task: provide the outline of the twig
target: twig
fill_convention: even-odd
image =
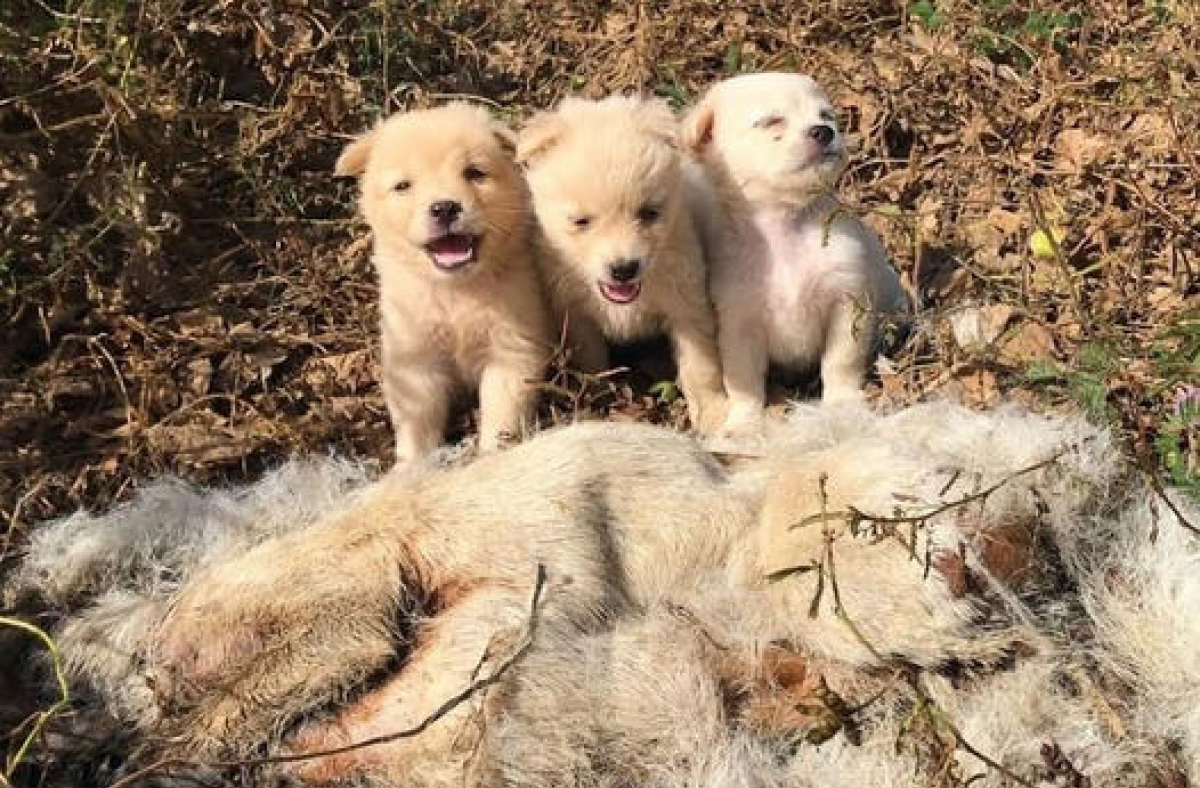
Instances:
[[[852,529],[864,522],[874,525],[887,526],[910,524],[914,526],[914,534],[909,542],[893,528],[880,528],[884,537],[894,539],[906,549],[913,558],[917,558],[915,528],[926,524],[930,520],[948,511],[966,506],[976,501],[984,500],[1001,488],[1018,478],[1046,467],[1058,461],[1064,454],[1073,449],[1072,445],[1043,460],[1018,470],[983,489],[937,506],[928,511],[916,514],[879,515],[863,511],[851,505],[844,510],[828,511],[826,506],[825,477],[821,476],[821,511],[817,514],[809,515],[790,525],[789,529],[801,528],[819,522],[828,537],[828,523],[843,521]],[[772,582],[797,574],[820,568],[820,561],[809,564],[786,568],[772,573],[767,578]],[[957,475],[943,489],[943,493],[951,487]]]
[[[111,115],[107,112],[100,112],[92,114],[77,116],[50,126],[41,126],[23,131],[15,132],[0,133],[0,140],[7,142],[42,136],[48,137],[52,134],[69,130],[79,126],[103,122],[110,119]]]
[[[432,93],[428,95],[432,99],[444,101],[455,101],[472,102],[484,105],[492,108],[501,113],[510,111],[501,104],[493,100],[483,96],[467,93]]]
[[[1000,774],[1025,788],[1037,788],[1034,784],[1014,772],[973,745],[921,685],[919,672],[902,671],[905,682],[921,702],[921,710],[932,722],[935,710],[937,719],[954,737],[956,746],[964,750]],[[834,598],[836,615],[850,630],[855,637],[873,656],[886,664],[890,661],[885,659],[860,630],[842,604],[833,561],[833,539],[827,541],[828,569],[829,581]]]
[[[1190,522],[1180,509],[1167,494],[1158,476],[1156,464],[1151,457],[1151,450],[1147,444],[1148,439],[1139,423],[1137,411],[1128,403],[1121,401],[1117,405],[1127,421],[1136,426],[1126,431],[1125,438],[1126,450],[1134,465],[1144,478],[1152,491],[1168,508],[1177,519],[1181,526],[1196,536],[1200,538],[1200,527]]]
[[[86,343],[89,348],[97,348],[107,361],[111,369],[125,404],[125,410],[126,422],[129,428],[129,441],[136,433],[134,428],[136,420],[134,408],[119,365],[101,340],[105,335],[87,337]]]
[[[1055,463],[1074,447],[1067,447],[1050,457],[1016,471],[984,489],[940,505],[927,512],[917,515],[901,515],[885,516],[864,512],[852,506],[848,506],[848,514],[856,518],[876,523],[889,524],[920,523],[951,510],[988,497],[1000,489],[1018,478],[1045,468]]]
[[[856,640],[877,660],[884,664],[895,663],[883,655],[865,635],[844,607],[837,578],[834,556],[834,546],[837,536],[827,525],[829,518],[824,514],[827,504],[826,475],[819,477],[819,484],[825,541],[824,552],[819,565],[820,577],[827,579],[833,599],[835,615],[850,631]],[[921,703],[921,709],[928,719],[935,722],[933,714],[937,711],[937,719],[954,737],[956,746],[964,750],[1000,774],[1025,788],[1036,788],[1035,785],[984,753],[972,744],[920,684],[920,672],[903,671],[905,681]],[[1023,472],[1029,472],[1057,459],[1060,454],[1007,478],[996,485],[992,491]]]
[[[1177,519],[1180,525],[1198,537],[1200,537],[1200,527],[1190,522],[1174,502],[1167,494],[1160,481],[1154,473],[1143,471],[1144,474],[1152,490],[1162,501],[1167,506]]]

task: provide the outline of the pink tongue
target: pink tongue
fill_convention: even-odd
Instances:
[[[451,267],[465,263],[471,259],[473,252],[473,239],[466,235],[449,235],[430,242],[427,247],[436,264],[443,267]]]
[[[631,300],[636,297],[639,291],[640,285],[636,283],[627,284],[603,283],[603,287],[606,293],[612,300],[620,302],[626,302]]]

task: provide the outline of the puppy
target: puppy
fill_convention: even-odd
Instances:
[[[553,111],[536,115],[518,137],[517,160],[525,167],[540,228],[541,254],[547,284],[559,318],[565,321],[574,360],[583,370],[603,369],[607,363],[607,340],[620,343],[666,333],[673,343],[681,384],[694,425],[705,431],[719,425],[725,409],[714,317],[707,290],[707,267],[688,192],[689,186],[677,138],[677,124],[668,107],[660,101],[636,97],[610,97],[600,101],[566,99]]]
[[[711,293],[720,324],[719,343],[730,407],[726,427],[735,430],[759,419],[764,409],[766,379],[770,363],[795,368],[819,366],[825,402],[859,399],[866,369],[876,348],[881,314],[903,310],[906,304],[898,278],[878,237],[859,220],[840,207],[831,192],[846,163],[845,147],[830,102],[812,78],[796,74],[768,73],[735,77],[714,85],[685,119],[683,136],[688,149],[703,163],[715,188],[726,221],[712,257]]]
[[[337,175],[361,177],[361,207],[374,236],[374,258],[381,289],[382,386],[396,434],[396,459],[401,463],[425,455],[441,443],[452,397],[460,388],[478,389],[480,404],[480,449],[495,450],[505,436],[518,435],[529,421],[535,400],[534,384],[543,374],[553,343],[544,296],[532,258],[531,215],[527,191],[514,160],[511,134],[493,121],[483,109],[456,102],[442,107],[399,114],[352,142],[336,162]]]

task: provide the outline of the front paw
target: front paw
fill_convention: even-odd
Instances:
[[[518,427],[510,430],[481,432],[479,438],[479,454],[490,454],[515,445],[521,441],[521,431]]]
[[[862,388],[856,383],[841,382],[843,383],[823,383],[822,400],[822,405],[857,405],[866,403],[866,395]]]
[[[728,415],[717,434],[721,440],[733,442],[762,439],[765,434],[767,419],[765,409],[755,405],[734,405],[729,410]]]
[[[688,401],[688,410],[693,429],[702,434],[711,434],[717,431],[727,421],[729,410],[729,400],[723,393],[711,393],[692,397]]]

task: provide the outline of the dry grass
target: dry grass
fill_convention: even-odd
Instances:
[[[1050,407],[1081,407],[1126,429],[1131,452],[1147,471],[1200,494],[1200,233],[1195,222],[1200,196],[1200,11],[1195,3],[1033,0],[962,2],[597,2],[428,0],[393,4],[323,0],[142,0],[18,0],[0,5],[0,459],[0,561],[8,562],[30,524],[81,506],[104,508],[144,477],[170,470],[204,482],[246,477],[288,453],[333,450],[385,458],[391,440],[374,373],[375,286],[350,184],[331,180],[332,161],[346,139],[384,113],[466,93],[516,119],[567,94],[644,89],[683,103],[714,78],[739,70],[800,69],[819,77],[839,101],[855,152],[844,194],[880,231],[923,307],[916,330],[871,390],[875,398],[897,404],[945,392],[987,406],[1006,396]],[[639,374],[592,382],[558,376],[546,419],[583,409],[621,418],[680,419],[669,392],[646,385],[665,374],[659,365],[639,363]]]

